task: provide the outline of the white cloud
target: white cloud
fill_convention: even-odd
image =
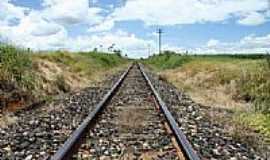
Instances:
[[[42,5],[45,8],[41,10],[37,10],[26,8],[16,6],[8,0],[2,0],[0,3],[0,30],[1,40],[9,41],[11,43],[25,47],[30,48],[37,50],[45,50],[52,49],[65,48],[68,46],[67,44],[70,38],[66,29],[66,25],[79,24],[83,24],[92,25],[98,23],[102,19],[98,15],[102,10],[98,8],[89,8],[87,0],[80,0],[76,1],[66,0],[44,0]],[[15,19],[17,20],[17,24],[13,25],[10,24],[10,21]]]
[[[124,53],[128,53],[130,57],[138,57],[145,56],[147,52],[147,45],[149,44],[154,45],[154,42],[150,40],[145,40],[137,37],[133,34],[130,34],[122,31],[118,31],[115,33],[102,33],[97,35],[89,36],[81,36],[74,39],[69,39],[69,43],[72,44],[69,49],[76,51],[81,50],[85,51],[90,50],[92,50],[97,47],[98,48],[107,51],[107,48],[114,44],[116,48],[121,49]],[[102,48],[100,48],[100,45],[102,45]]]
[[[79,50],[84,51],[90,50],[102,44],[104,50],[114,43],[116,47],[127,53],[132,57],[146,57],[148,50],[148,44],[151,44],[151,51],[154,52],[156,47],[156,42],[137,37],[136,35],[120,31],[113,33],[100,31],[112,29],[117,21],[140,20],[149,25],[166,25],[187,24],[211,22],[222,22],[234,17],[237,22],[243,25],[258,25],[264,23],[270,16],[270,12],[265,11],[267,6],[265,0],[180,0],[146,0],[138,0],[126,1],[121,7],[117,8],[105,18],[99,14],[104,12],[99,8],[88,7],[88,0],[79,0],[75,1],[67,0],[44,0],[43,5],[43,9],[39,11],[27,8],[19,7],[14,5],[8,0],[0,0],[0,39],[8,40],[12,43],[37,50],[59,49],[63,48],[75,51]],[[224,42],[214,39],[210,39],[206,44],[193,50],[197,52],[205,52],[217,53],[226,52],[230,53],[235,52],[263,52],[269,49],[270,39],[270,35],[258,37],[251,35],[243,38],[237,42]],[[79,24],[85,24],[89,26],[89,31],[91,35],[79,35],[75,38],[69,37],[68,33],[66,29],[68,25],[77,25]],[[163,50],[174,50],[180,52],[192,49],[165,44]],[[14,26],[10,23],[14,21],[18,22]]]
[[[9,22],[10,21],[14,19],[20,19],[24,17],[25,15],[25,14],[29,9],[23,7],[19,7],[14,5],[10,3],[9,4],[9,0],[1,0],[0,3],[0,24],[3,25],[7,25]]]
[[[88,0],[75,0],[77,1],[71,0],[44,0],[43,6],[45,6],[45,10],[43,12],[44,17],[48,19],[52,20],[60,24],[66,25],[81,24],[79,23],[93,24],[100,23],[103,18],[102,16],[99,16],[99,14],[102,10],[99,8],[95,8],[93,7],[89,8],[89,4]]]
[[[126,1],[125,5],[121,7],[115,9],[113,13],[109,17],[110,21],[122,21],[135,20],[139,20],[143,21],[146,25],[168,25],[189,24],[211,22],[222,22],[232,18],[237,19],[242,18],[239,23],[245,25],[253,23],[253,25],[260,24],[265,22],[262,17],[259,17],[258,11],[266,11],[268,6],[267,5],[267,0],[204,0],[165,0],[133,0],[131,1]],[[104,22],[104,24],[100,25],[100,29],[109,30],[114,26],[112,25],[105,25],[109,27],[102,27],[108,22]],[[256,16],[257,17],[261,18],[255,21]],[[242,19],[244,15],[245,19]],[[112,22],[109,24],[113,24]]]
[[[238,23],[244,25],[254,26],[262,24],[266,22],[267,21],[266,19],[266,15],[260,14],[262,13],[254,12],[250,12],[252,13],[248,13],[247,16],[246,14],[244,18],[239,20]]]
[[[207,47],[212,47],[216,46],[220,43],[219,40],[213,39],[209,40],[207,43]]]
[[[56,48],[56,43],[59,47],[66,45],[64,44],[67,38],[67,34],[65,30],[63,28],[59,27],[56,24],[56,28],[53,26],[50,27],[50,24],[46,24],[48,25],[48,27],[44,27],[43,30],[37,30],[41,28],[35,28],[39,26],[37,25],[36,25],[32,22],[25,18],[19,26],[11,27],[6,26],[4,27],[0,27],[0,33],[4,39],[8,40],[11,43],[28,48],[31,48],[37,50],[43,50],[52,49]]]
[[[67,33],[64,27],[56,23],[47,21],[43,18],[42,17],[40,12],[36,11],[31,11],[28,16],[21,17],[20,22],[18,25],[12,26],[8,25],[8,24],[0,26],[0,34],[2,38],[0,39],[9,41],[11,43],[25,47],[30,48],[37,49],[35,50],[44,49],[42,50],[47,49],[55,48],[55,44],[65,43],[64,42],[64,41],[67,37]]]
[[[39,12],[32,11],[28,16],[22,19],[20,24],[16,27],[14,27],[18,33],[18,31],[20,32],[34,36],[48,36],[56,34],[62,30],[64,30],[64,28],[62,26],[52,22],[49,22],[43,19],[39,14]]]
[[[195,49],[193,49],[193,52],[200,53],[265,53],[266,51],[270,51],[270,34],[269,34],[265,36],[259,36],[251,35],[244,37],[238,41],[234,42],[220,42],[222,41],[212,39],[207,42],[205,46],[199,47]]]

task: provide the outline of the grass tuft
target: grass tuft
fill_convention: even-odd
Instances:
[[[26,89],[33,89],[34,78],[33,77],[31,71],[32,66],[32,62],[30,53],[26,50],[9,45],[4,44],[0,44],[0,79],[3,80],[8,80],[14,82],[15,82],[20,86]]]

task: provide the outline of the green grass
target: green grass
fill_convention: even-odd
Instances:
[[[234,117],[233,121],[234,120],[236,122],[240,122],[244,123],[241,125],[246,125],[250,126],[255,130],[256,130],[261,133],[262,133],[268,137],[269,139],[270,137],[270,115],[266,115],[261,113],[237,113]],[[267,140],[270,142],[270,139]]]
[[[178,54],[173,52],[167,51],[165,51],[165,53],[158,55],[151,56],[151,57],[143,61],[144,63],[148,64],[154,68],[155,69],[161,70],[168,69],[172,69],[178,67],[179,67],[194,60],[214,61],[221,62],[226,62],[234,60],[235,61],[240,60],[238,61],[249,60],[258,60],[263,59],[267,57],[269,68],[270,66],[270,56],[267,56],[259,54],[250,54],[246,55],[238,54],[229,55],[225,54],[211,55],[194,55]]]
[[[167,69],[171,69],[182,66],[183,64],[188,63],[191,59],[190,57],[186,56],[182,56],[174,54],[161,54],[163,55],[159,55],[153,56],[143,62],[152,66],[153,66],[154,69],[162,70]]]
[[[124,59],[116,54],[99,53],[93,52],[88,52],[84,53],[81,53],[79,54],[87,58],[91,58],[95,60],[95,61],[99,66],[100,67],[107,68],[105,69],[117,66],[124,63],[127,63],[127,61],[128,60]]]
[[[33,87],[35,77],[33,75],[31,71],[32,65],[31,54],[27,51],[23,49],[17,48],[13,46],[10,45],[0,44],[0,80],[4,81],[8,81],[15,82],[21,87],[25,89],[33,89],[34,85]]]

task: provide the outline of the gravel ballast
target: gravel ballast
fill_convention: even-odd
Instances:
[[[231,160],[260,159],[267,159],[267,151],[262,154],[255,150],[253,147],[234,139],[228,134],[228,130],[222,125],[214,120],[209,119],[209,113],[212,109],[209,107],[203,106],[195,102],[188,96],[169,83],[163,81],[155,74],[148,70],[147,72],[156,90],[157,90],[177,121],[181,129],[185,134],[189,140],[195,150],[199,155],[203,159]],[[223,115],[230,115],[230,112],[220,109],[215,110],[215,114],[222,112]]]
[[[28,160],[35,159],[43,159],[52,155],[78,126],[89,113],[93,110],[95,106],[118,79],[123,72],[119,72],[119,73],[106,79],[106,80],[96,85],[99,87],[93,87],[87,88],[79,92],[66,95],[50,104],[44,106],[40,106],[33,109],[23,110],[10,115],[16,119],[16,122],[4,128],[0,128],[0,159],[3,160],[16,159],[20,160],[24,159]]]

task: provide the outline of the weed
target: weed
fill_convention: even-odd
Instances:
[[[27,72],[30,68],[31,70],[32,63],[29,53],[22,49],[19,49],[9,45],[1,45],[0,48],[0,56],[1,72],[5,73],[3,75],[9,77],[1,77],[1,79],[5,79],[8,78],[21,82],[23,78],[23,74]]]
[[[55,82],[56,85],[59,90],[65,93],[66,93],[70,91],[70,86],[66,83],[65,78],[63,75],[57,75]]]
[[[0,70],[1,74],[0,79],[4,80],[8,80],[14,82],[26,90],[30,90],[34,89],[34,78],[35,80],[34,74],[30,71],[32,70],[32,66],[31,53],[27,50],[22,49],[7,45],[2,44],[1,46],[0,44],[0,66],[1,66]]]

